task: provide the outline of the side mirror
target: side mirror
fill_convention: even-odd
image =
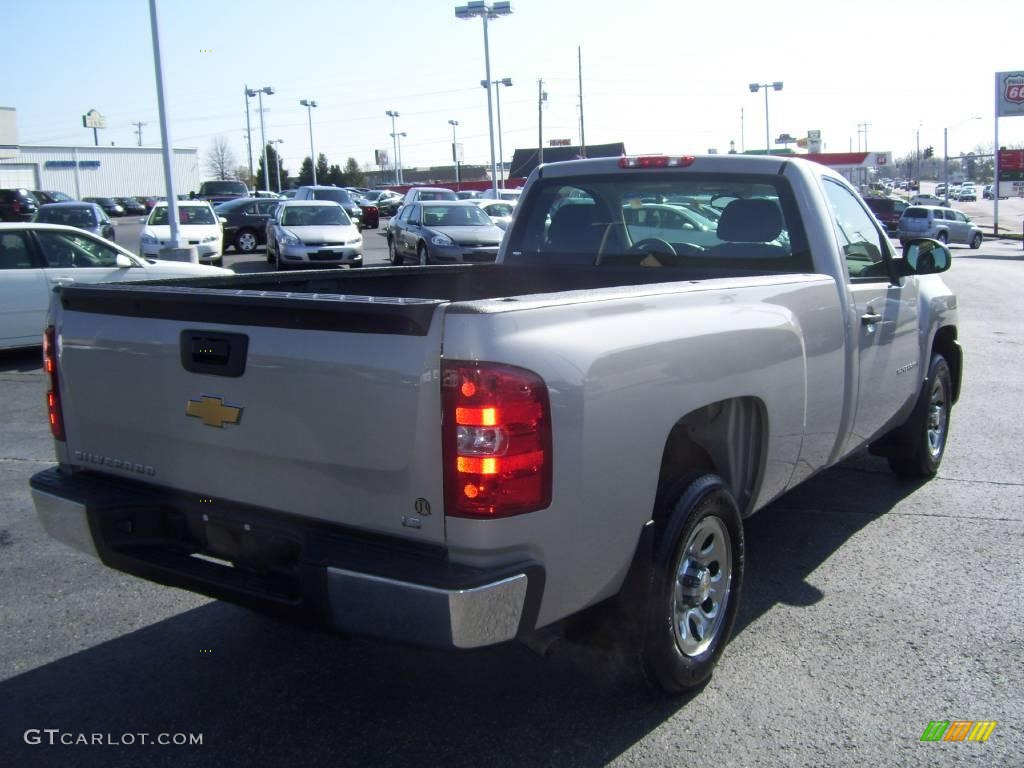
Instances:
[[[227,218],[221,216],[219,219],[220,224],[223,225],[227,224],[228,222]]]
[[[951,253],[947,246],[936,240],[923,238],[908,241],[904,248],[903,255],[904,261],[911,274],[923,275],[940,273],[949,269],[952,261]]]
[[[129,268],[134,266],[134,264],[130,258],[123,254],[119,253],[116,256],[116,266],[119,268]]]

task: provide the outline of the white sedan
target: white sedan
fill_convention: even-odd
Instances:
[[[74,283],[92,283],[234,274],[231,270],[182,262],[141,260],[114,243],[72,227],[31,223],[2,223],[0,227],[0,350],[40,345],[51,294],[56,286]]]
[[[180,236],[185,244],[197,247],[199,263],[223,264],[223,222],[208,202],[198,200],[177,201]],[[151,210],[141,235],[140,244],[141,255],[145,257],[156,258],[162,248],[168,247],[171,235],[171,230],[168,218],[168,206],[166,202],[160,202]]]

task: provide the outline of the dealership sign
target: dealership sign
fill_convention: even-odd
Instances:
[[[1024,71],[996,73],[997,83],[997,90],[996,117],[1020,116],[1024,114]]]

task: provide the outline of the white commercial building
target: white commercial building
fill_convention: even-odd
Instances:
[[[41,146],[7,145],[0,155],[0,188],[22,187],[32,190],[61,191],[77,199],[89,196],[162,196],[167,194],[160,147],[101,146]],[[173,149],[173,169],[176,193],[180,194],[199,189],[200,173],[198,150],[194,148]]]

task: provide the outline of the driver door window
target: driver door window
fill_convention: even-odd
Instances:
[[[883,260],[886,245],[883,241],[883,236],[870,215],[853,193],[836,183],[826,179],[824,185],[826,196],[833,215],[836,233],[845,258],[849,276],[853,278],[869,278],[877,280],[889,280],[888,271]]]

